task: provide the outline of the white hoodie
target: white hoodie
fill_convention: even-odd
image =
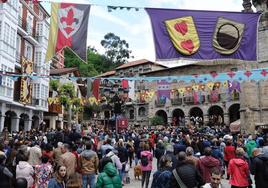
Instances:
[[[16,168],[16,178],[25,178],[27,180],[28,188],[31,188],[34,182],[33,176],[34,174],[34,170],[33,168],[28,162],[24,161],[19,161],[19,163]]]

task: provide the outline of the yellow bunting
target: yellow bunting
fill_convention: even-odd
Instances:
[[[191,87],[196,91],[199,89],[199,86],[196,84]]]
[[[185,88],[179,88],[178,91],[180,94],[184,94],[185,90]]]
[[[207,85],[207,86],[211,91],[213,89],[214,83],[212,82],[208,82]]]

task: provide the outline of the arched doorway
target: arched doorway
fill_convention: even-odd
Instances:
[[[29,122],[29,116],[28,115],[23,113],[23,114],[20,115],[19,126],[19,131],[25,130],[25,126],[27,122],[28,120]]]
[[[35,114],[32,118],[32,128],[37,129],[39,129],[40,121],[39,117],[36,115]]]
[[[172,114],[172,122],[173,126],[184,126],[185,122],[185,115],[183,111],[184,110],[179,109],[175,109]]]
[[[220,106],[214,105],[215,106],[211,106],[208,110],[209,120],[209,126],[214,126],[218,125],[218,126],[223,124],[224,122],[224,112],[222,108]]]
[[[230,106],[228,111],[229,113],[230,123],[231,123],[239,119],[240,119],[240,110],[239,112],[240,108],[240,104],[234,104]]]
[[[198,107],[194,107],[190,109],[189,113],[190,121],[195,125],[202,125],[203,123],[203,113],[202,109],[201,109]]]
[[[129,111],[129,119],[133,120],[135,116],[134,111],[134,109],[132,107]]]
[[[12,131],[12,124],[14,128],[15,127],[17,114],[15,112],[11,111],[7,111],[5,114],[5,116],[4,127],[8,127],[7,128],[9,132],[14,131],[13,129]]]
[[[163,110],[159,110],[156,112],[156,116],[158,116],[162,117],[165,125],[167,125],[167,119],[168,121],[167,113]]]

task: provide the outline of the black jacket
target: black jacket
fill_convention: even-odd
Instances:
[[[186,162],[183,162],[179,161],[177,166],[176,169],[177,172],[183,182],[187,188],[190,188],[199,187],[204,184],[204,182],[201,177],[195,166]],[[171,182],[171,187],[174,188],[178,188],[180,187],[175,178],[173,174],[172,173]]]
[[[268,175],[267,177],[268,169],[268,153],[264,153],[266,154],[261,154],[254,158],[253,161],[251,168],[251,173],[256,176],[254,178],[255,180],[256,188],[267,188],[268,184]]]

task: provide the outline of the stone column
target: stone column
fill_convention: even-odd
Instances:
[[[6,103],[2,103],[1,108],[1,112],[2,116],[1,114],[0,128],[0,132],[2,132],[4,127],[5,116],[6,108]]]
[[[228,125],[230,124],[230,118],[228,113],[224,113],[224,122],[227,126]]]
[[[4,128],[5,116],[6,115],[1,115],[0,124],[0,132],[2,132]]]
[[[24,123],[24,131],[30,131],[31,129],[32,123],[32,119],[27,119],[29,120],[25,120]]]

